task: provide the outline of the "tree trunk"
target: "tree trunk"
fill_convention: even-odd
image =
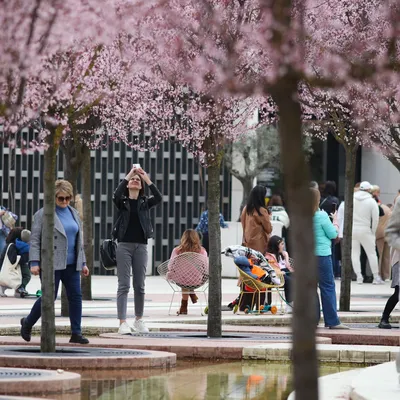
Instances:
[[[210,254],[209,255],[209,299],[207,331],[208,337],[221,337],[222,332],[221,305],[221,243],[219,219],[220,207],[220,161],[215,161],[207,167],[208,173],[208,215],[209,245]]]
[[[82,296],[84,300],[92,300],[92,284],[91,278],[94,270],[93,263],[93,230],[92,223],[93,225],[91,195],[91,160],[90,149],[85,145],[82,167],[82,184],[83,218],[83,228],[84,232],[83,236],[84,244],[84,249],[86,257],[86,262],[90,272],[89,277],[82,277]]]
[[[302,131],[301,110],[297,98],[298,79],[291,76],[285,76],[275,87],[271,94],[279,109],[279,128],[285,187],[291,223],[290,236],[293,249],[293,256],[296,261],[296,270],[294,282],[294,314],[292,319],[293,341],[294,386],[296,393],[296,400],[318,400],[318,368],[315,337],[316,331],[316,312],[317,272],[316,259],[313,255],[315,250],[314,243],[311,196],[309,188],[309,172],[302,145]]]
[[[240,216],[243,209],[245,205],[246,206],[249,194],[251,191],[253,187],[254,176],[247,176],[239,179],[243,187],[243,195],[241,204],[240,209],[240,215],[239,213]]]
[[[351,284],[352,276],[352,264],[351,260],[352,244],[353,212],[355,175],[356,161],[356,156],[358,145],[347,145],[345,148],[346,159],[345,174],[345,197],[344,220],[343,239],[341,248],[342,254],[341,280],[340,301],[340,311],[350,311]]]
[[[41,320],[41,352],[55,352],[55,322],[54,299],[54,257],[53,253],[54,241],[54,223],[55,201],[55,188],[54,184],[55,178],[56,161],[59,139],[62,133],[62,127],[58,127],[52,129],[50,134],[47,139],[50,146],[44,153],[44,210],[41,241],[43,245],[41,247],[41,260],[40,264],[41,274],[42,303],[41,308],[42,313]]]

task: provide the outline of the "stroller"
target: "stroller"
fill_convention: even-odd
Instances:
[[[229,306],[235,314],[239,310],[248,313],[255,313],[257,314],[270,312],[274,314],[278,311],[276,306],[271,306],[271,288],[279,288],[284,286],[284,276],[273,268],[268,262],[263,254],[248,247],[237,245],[226,247],[222,252],[225,256],[233,258],[238,269],[240,282],[241,291],[238,297]],[[265,304],[265,296],[268,292],[268,304]]]

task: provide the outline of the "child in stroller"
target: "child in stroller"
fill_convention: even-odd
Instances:
[[[281,281],[277,275],[273,267],[272,268],[262,253],[244,246],[234,245],[226,248],[222,253],[234,259],[235,264],[247,274],[253,278],[267,284],[274,285],[280,285]],[[235,300],[227,306],[232,310],[236,304],[238,304],[240,298],[240,294]],[[264,303],[265,297],[265,293],[260,300]],[[241,312],[245,308],[242,303],[240,306]],[[269,295],[268,303],[272,302]]]

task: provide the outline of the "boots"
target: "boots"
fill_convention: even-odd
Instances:
[[[178,312],[177,311],[177,315],[187,315],[187,312],[188,300],[183,300],[182,298],[181,302],[181,306]]]
[[[197,303],[198,299],[197,295],[193,293],[189,295],[193,304]]]
[[[378,326],[379,328],[384,329],[391,329],[392,327],[390,323],[389,322],[389,318],[385,317],[382,317],[382,318]]]

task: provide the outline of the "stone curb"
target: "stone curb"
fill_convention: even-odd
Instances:
[[[331,363],[356,364],[362,365],[379,364],[391,361],[395,361],[400,347],[390,346],[382,346],[350,345],[352,346],[341,345],[317,344],[317,357],[320,362]],[[250,346],[243,348],[243,353],[242,358],[246,360],[256,360],[275,361],[288,362],[292,361],[292,345],[289,343],[277,343],[273,344],[265,344],[254,346]]]

